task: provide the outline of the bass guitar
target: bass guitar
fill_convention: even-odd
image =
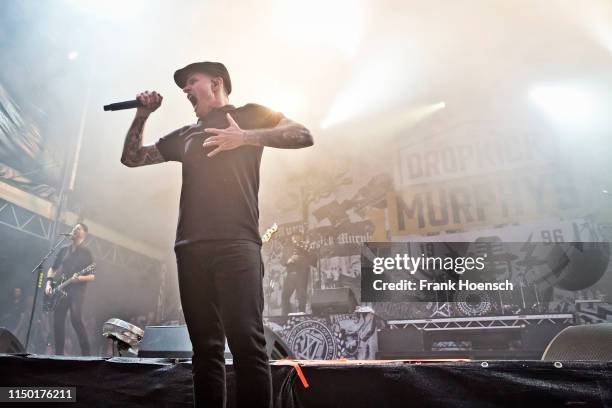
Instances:
[[[43,302],[43,310],[48,312],[50,311],[54,311],[61,299],[67,296],[66,288],[77,280],[74,275],[69,278],[64,279],[58,284],[53,285],[51,294],[46,296]],[[77,277],[85,275],[92,272],[96,269],[96,265],[97,264],[93,263],[80,271],[76,273]]]

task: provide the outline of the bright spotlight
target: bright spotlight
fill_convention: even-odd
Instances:
[[[529,95],[531,100],[552,120],[561,125],[571,125],[583,127],[593,123],[597,118],[597,114],[600,107],[596,95],[587,88],[583,86],[567,84],[569,85],[543,85],[535,87],[531,90]]]
[[[365,113],[369,113],[373,104],[376,104],[389,98],[390,89],[393,89],[393,82],[391,78],[395,78],[397,74],[394,70],[395,66],[391,63],[377,62],[366,66],[356,75],[347,88],[340,93],[335,99],[327,116],[321,124],[321,128],[327,128],[342,122],[356,118]],[[376,86],[372,86],[375,79],[376,81]]]
[[[77,59],[79,55],[77,51],[71,51],[67,56],[69,60],[73,60]]]
[[[260,99],[262,104],[274,110],[278,110],[288,117],[298,117],[303,104],[303,98],[299,92],[293,92],[286,90],[276,90],[272,89],[262,94]]]
[[[357,120],[365,116],[390,109],[394,106],[406,106],[413,97],[415,79],[419,77],[420,68],[416,60],[420,60],[420,53],[409,44],[405,43],[403,53],[399,53],[392,47],[382,47],[354,67],[350,72],[348,80],[343,80],[346,84],[335,97],[326,116],[320,125],[323,129],[345,122]]]
[[[377,124],[377,129],[382,133],[392,134],[398,130],[410,127],[417,123],[430,117],[445,107],[445,102],[434,103],[419,105],[415,105],[387,111],[383,114],[386,116],[384,123]],[[361,118],[351,118],[351,122],[359,124],[368,125],[372,123],[372,116],[365,116]],[[319,126],[323,129],[338,125],[337,122],[324,122]]]

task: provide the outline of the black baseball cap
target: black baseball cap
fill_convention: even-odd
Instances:
[[[216,62],[210,62],[200,62],[192,63],[178,70],[174,74],[174,81],[180,88],[184,88],[187,80],[190,75],[196,72],[205,73],[217,77],[221,77],[223,80],[225,90],[228,95],[231,93],[232,86],[230,77],[226,67],[222,63]]]

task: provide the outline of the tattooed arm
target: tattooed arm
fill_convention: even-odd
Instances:
[[[137,114],[126,136],[122,155],[121,159],[121,163],[129,167],[135,167],[149,165],[163,162],[165,161],[155,145],[143,146],[143,140],[142,142],[144,125],[147,117],[139,116]]]
[[[314,143],[312,136],[307,128],[302,125],[287,118],[283,118],[275,128],[244,130],[244,140],[245,144],[260,146],[264,146],[288,149],[297,149],[312,146]]]
[[[164,162],[164,159],[155,145],[143,146],[143,132],[145,123],[151,113],[157,109],[161,104],[162,96],[154,92],[149,93],[148,91],[138,95],[137,98],[142,104],[137,110],[136,115],[127,133],[121,158],[121,163],[129,167],[135,167],[149,165]]]
[[[225,129],[219,129],[209,128],[205,129],[206,132],[216,134],[208,138],[203,144],[204,147],[211,147],[216,146],[218,147],[207,155],[211,157],[225,150],[231,150],[244,145],[266,146],[278,148],[293,149],[308,147],[314,144],[313,139],[308,129],[302,125],[284,117],[275,128],[270,128],[246,130],[242,130],[234,120],[228,112],[226,115],[229,123],[229,127]]]

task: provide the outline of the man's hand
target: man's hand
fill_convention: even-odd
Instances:
[[[160,107],[163,99],[163,97],[155,91],[149,92],[148,90],[137,95],[136,99],[143,105],[139,107],[138,106],[136,114],[138,116],[148,116],[158,108]]]
[[[73,280],[77,282],[79,281],[79,277],[78,273],[74,273],[72,277]]]
[[[210,137],[203,142],[203,147],[219,146],[214,150],[212,151],[206,156],[211,157],[223,151],[234,149],[245,144],[245,133],[234,120],[228,112],[226,115],[230,126],[225,129],[205,128],[205,132],[216,134],[214,136]]]
[[[50,296],[52,293],[52,288],[50,280],[49,282],[48,280],[45,290],[46,295]]]
[[[165,161],[155,145],[147,146],[143,146],[143,132],[145,123],[152,112],[159,108],[163,99],[161,95],[154,91],[152,92],[146,91],[137,95],[136,98],[143,106],[138,107],[134,120],[127,133],[121,158],[121,163],[129,167],[135,167],[159,163],[161,163]]]

